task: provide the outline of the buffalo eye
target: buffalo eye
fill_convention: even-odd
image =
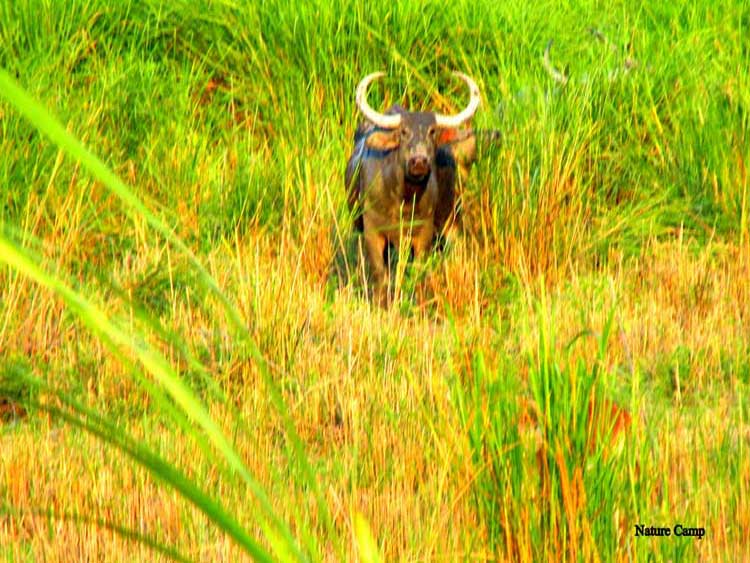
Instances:
[[[433,142],[437,144],[438,139],[439,141],[440,131],[436,126],[430,126],[428,130],[428,134],[430,138]]]
[[[403,141],[407,141],[412,137],[412,133],[411,130],[405,127],[402,127],[400,132],[401,138]]]

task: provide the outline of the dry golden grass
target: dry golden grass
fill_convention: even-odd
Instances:
[[[372,307],[359,292],[344,287],[330,300],[325,299],[326,254],[320,246],[334,247],[323,226],[312,224],[302,242],[262,233],[245,237],[212,253],[206,261],[221,287],[238,297],[241,311],[281,380],[295,424],[315,467],[349,558],[355,557],[352,512],[361,511],[369,521],[387,559],[454,559],[490,557],[482,552],[483,532],[471,502],[471,486],[477,470],[471,463],[465,432],[454,413],[448,382],[456,373],[471,378],[471,354],[481,349],[491,363],[498,357],[525,358],[538,343],[532,301],[540,285],[521,286],[521,299],[499,307],[502,326],[483,312],[503,289],[503,279],[490,286],[481,278],[482,248],[462,242],[428,273],[436,305],[406,313]],[[616,330],[605,360],[621,376],[620,387],[634,385],[627,376],[638,372],[641,385],[654,387],[655,396],[636,388],[631,405],[635,420],[628,432],[632,450],[642,452],[643,502],[656,513],[698,515],[709,536],[689,551],[701,559],[742,552],[745,543],[732,520],[750,512],[746,491],[730,491],[704,447],[747,440],[748,426],[738,426],[734,390],[737,374],[726,366],[727,356],[745,362],[750,332],[747,312],[749,248],[717,243],[698,249],[681,237],[649,245],[641,258],[574,275],[550,287],[548,301],[561,345],[568,342],[584,327],[600,332],[611,304],[616,304]],[[121,560],[156,556],[97,527],[53,520],[33,510],[75,510],[152,534],[197,559],[237,560],[241,555],[191,507],[93,439],[35,415],[2,435],[0,496],[22,515],[2,518],[0,544],[45,560]],[[125,402],[134,408],[149,402],[113,359],[45,292],[4,272],[3,328],[0,349],[18,351],[53,380],[70,370],[80,370],[92,404]],[[205,361],[212,375],[225,386],[253,434],[237,434],[238,448],[251,471],[269,491],[278,512],[290,522],[308,502],[291,483],[285,491],[271,468],[285,462],[279,441],[280,423],[267,402],[266,392],[252,363],[237,357],[210,303],[199,303],[183,289],[174,289],[163,316],[194,350],[213,350]],[[166,428],[139,429],[137,419],[128,422],[135,434],[155,441],[243,518],[247,519],[244,490],[221,482],[192,444]],[[163,249],[143,247],[112,273],[115,280],[130,280],[138,269],[162,260]],[[584,341],[574,345],[573,357],[592,359],[596,351]],[[99,296],[114,314],[128,315],[103,289]],[[214,406],[229,435],[235,430],[224,406]],[[750,467],[745,461],[736,482],[749,483]],[[308,521],[319,530],[312,504]],[[457,322],[449,323],[443,313],[449,309]],[[521,537],[518,554],[529,543]],[[682,347],[691,353],[673,358]]]

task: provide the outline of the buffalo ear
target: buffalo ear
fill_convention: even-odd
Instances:
[[[465,141],[470,138],[474,137],[474,131],[470,128],[464,128],[460,129],[456,128],[444,128],[440,130],[437,140],[437,145],[460,143]]]
[[[398,147],[400,143],[400,133],[398,129],[394,130],[388,131],[374,131],[366,138],[366,145],[368,148],[380,151],[385,151],[392,150]]]
[[[437,138],[437,144],[439,149],[448,149],[456,161],[465,166],[470,166],[476,159],[477,148],[476,141],[476,136],[472,129],[468,128],[463,129],[451,128],[447,128],[441,130]]]
[[[437,135],[436,144],[441,145],[448,144],[453,142],[457,139],[459,134],[459,130],[455,128],[443,128],[438,131]]]

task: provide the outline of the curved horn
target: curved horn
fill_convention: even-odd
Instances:
[[[470,77],[460,72],[454,72],[453,74],[465,81],[469,88],[471,97],[469,102],[465,109],[459,113],[455,115],[446,116],[441,114],[435,114],[436,124],[441,127],[448,128],[455,128],[459,127],[466,121],[472,117],[476,111],[480,103],[480,95],[478,86]]]
[[[364,77],[357,87],[356,92],[356,104],[365,117],[378,126],[387,129],[394,129],[400,126],[401,120],[401,115],[385,115],[374,110],[367,102],[367,89],[370,83],[374,80],[385,75],[385,72],[374,72]]]

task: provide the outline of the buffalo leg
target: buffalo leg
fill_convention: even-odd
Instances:
[[[412,234],[411,244],[414,260],[418,260],[429,251],[432,245],[434,236],[434,229],[425,227]]]
[[[414,265],[423,262],[424,258],[432,247],[435,236],[435,230],[431,228],[424,228],[413,235],[411,243],[411,248],[414,259]],[[415,290],[415,298],[420,306],[424,304],[427,300],[427,294],[429,291],[425,289],[426,279],[416,285]]]
[[[373,296],[379,303],[383,305],[387,304],[388,296],[388,270],[384,258],[387,242],[386,238],[381,233],[365,232],[365,245],[373,281]]]

